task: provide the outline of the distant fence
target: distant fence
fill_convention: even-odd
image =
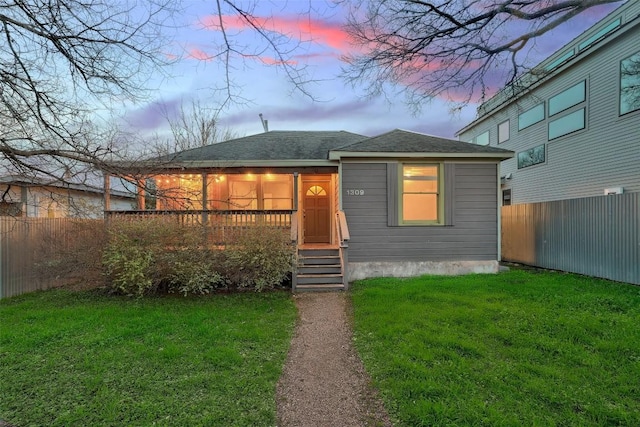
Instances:
[[[627,193],[620,195],[614,195],[529,204],[522,204],[502,207],[502,260],[546,268],[566,271],[635,284],[640,284],[640,193]]]
[[[50,288],[74,277],[83,277],[88,280],[87,271],[97,271],[95,263],[99,261],[99,248],[104,229],[104,220],[84,220],[68,218],[22,218],[0,217],[0,299],[32,291]]]

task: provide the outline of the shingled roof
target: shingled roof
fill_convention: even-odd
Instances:
[[[499,157],[508,158],[514,156],[511,151],[489,146],[483,146],[404,130],[397,129],[375,137],[369,138],[332,150],[331,158],[343,157],[349,153],[371,153],[384,154],[423,153],[449,155],[453,154],[486,157]]]
[[[368,137],[345,131],[271,131],[180,152],[165,158],[173,162],[190,161],[228,161],[261,160],[271,161],[276,160],[327,160],[329,151],[335,148],[355,143]]]
[[[345,131],[271,131],[180,152],[148,161],[157,168],[158,161],[165,162],[165,167],[219,167],[222,163],[225,167],[286,166],[335,166],[340,158],[359,157],[400,157],[477,158],[506,159],[513,156],[513,152],[495,147],[484,146],[397,129],[372,138]]]

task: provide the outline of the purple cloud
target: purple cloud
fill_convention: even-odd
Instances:
[[[346,103],[314,103],[299,107],[261,107],[261,111],[265,114],[265,118],[274,121],[281,123],[302,122],[308,127],[310,123],[335,119],[344,119],[345,116],[356,117],[368,115],[371,104],[365,101],[354,100]],[[243,111],[224,118],[220,121],[228,126],[239,126],[244,124],[257,122],[258,108],[250,111]]]
[[[182,98],[177,97],[169,100],[157,100],[138,109],[128,112],[124,115],[123,119],[131,128],[142,131],[154,130],[166,125],[167,117],[171,118],[176,116],[183,101]]]

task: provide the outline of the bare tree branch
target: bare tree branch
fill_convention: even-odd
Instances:
[[[145,83],[153,72],[166,63],[165,55],[166,37],[163,33],[168,29],[174,6],[170,0],[123,1],[111,2],[100,0],[35,0],[26,2],[14,0],[0,4],[0,174],[45,175],[65,183],[69,176],[93,166],[101,166],[115,155],[114,139],[106,139],[105,130],[91,124],[93,110],[107,108],[113,103],[141,99],[145,94]]]
[[[170,136],[168,140],[162,141],[161,137],[157,137],[152,149],[155,151],[154,156],[161,156],[165,157],[180,151],[201,147],[232,139],[239,137],[236,133],[227,128],[221,127],[219,118],[221,111],[221,107],[217,108],[208,107],[204,105],[199,101],[194,100],[186,106],[182,104],[176,117],[171,117],[168,112],[164,112],[165,117],[170,129]]]
[[[435,1],[413,0],[383,0],[375,2],[360,0],[356,2],[338,1],[350,9],[347,29],[355,47],[355,53],[345,56],[344,78],[356,85],[364,85],[371,96],[383,93],[391,85],[399,86],[407,97],[407,102],[417,110],[430,99],[439,95],[461,105],[484,99],[487,91],[511,83],[528,68],[525,49],[532,41],[586,10],[598,5],[619,2],[619,0],[443,0]]]
[[[294,59],[295,54],[308,40],[301,40],[298,35],[284,34],[281,29],[270,26],[272,19],[268,16],[258,16],[255,11],[258,1],[243,2],[231,0],[215,0],[214,19],[208,23],[221,34],[221,41],[215,54],[211,55],[210,59],[220,59],[224,70],[224,83],[216,90],[225,92],[220,106],[225,107],[229,102],[247,101],[241,94],[240,89],[236,87],[233,75],[236,64],[241,63],[246,66],[246,60],[253,60],[258,62],[262,65],[271,65],[282,71],[291,85],[292,90],[299,93],[312,100],[316,99],[314,95],[309,89],[309,85],[315,81],[309,76],[306,65]],[[232,32],[226,20],[233,19],[235,28],[240,25],[245,28],[241,31],[249,30],[256,33],[258,42],[250,45],[244,44]],[[286,1],[280,6],[286,10]],[[311,5],[307,13],[312,14]]]

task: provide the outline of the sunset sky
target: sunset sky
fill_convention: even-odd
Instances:
[[[253,11],[254,16],[286,41],[281,47],[292,52],[286,58],[294,66],[305,67],[306,77],[311,82],[304,87],[314,99],[298,91],[287,78],[273,50],[251,29],[245,28],[242,21],[229,13],[222,18],[237,52],[230,55],[233,103],[227,104],[219,115],[222,126],[240,136],[263,132],[258,114],[262,113],[269,122],[269,130],[345,130],[371,136],[399,128],[452,138],[455,132],[473,119],[477,105],[472,104],[455,114],[450,113],[450,106],[444,99],[434,99],[416,115],[405,105],[402,93],[390,92],[386,98],[365,99],[363,88],[354,88],[339,77],[342,65],[341,56],[357,48],[351,44],[342,28],[345,18],[345,10],[322,1],[260,1]],[[176,60],[166,74],[148,83],[158,89],[147,104],[134,106],[124,113],[123,118],[133,130],[142,134],[162,133],[166,126],[165,115],[174,115],[182,103],[189,104],[193,99],[211,108],[218,108],[226,98],[225,93],[214,89],[225,88],[225,70],[220,56],[222,41],[214,1],[187,0],[185,4],[185,13],[177,18],[178,32],[172,44],[167,47],[166,56]],[[529,55],[531,66],[545,58],[592,25],[621,3],[604,7],[596,7],[574,18],[538,40]]]

